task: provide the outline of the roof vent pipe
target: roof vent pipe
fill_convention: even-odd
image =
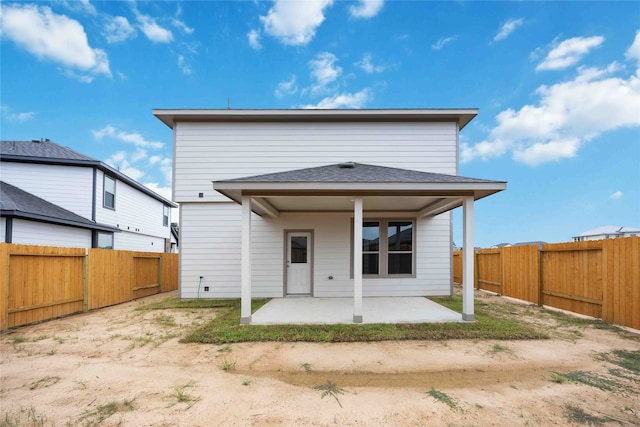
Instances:
[[[355,163],[351,162],[346,162],[338,164],[338,167],[342,169],[351,169],[355,168]]]

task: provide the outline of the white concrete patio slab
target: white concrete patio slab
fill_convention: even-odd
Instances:
[[[335,324],[340,323],[349,324],[353,323],[353,298],[330,298],[290,297],[273,299],[253,313],[251,323],[257,325],[284,324]],[[462,315],[423,297],[369,297],[363,299],[363,323],[427,323],[450,322],[463,322]]]

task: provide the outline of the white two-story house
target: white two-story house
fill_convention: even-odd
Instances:
[[[47,140],[28,141],[0,141],[0,241],[11,243],[74,247],[101,248],[154,252],[166,252],[170,246],[171,226],[170,209],[178,206],[103,162]]]
[[[180,297],[185,298],[242,297],[242,323],[251,323],[251,297],[354,297],[354,322],[362,322],[362,296],[439,296],[452,294],[452,209],[463,206],[465,282],[463,319],[473,320],[473,207],[476,200],[506,189],[506,183],[458,176],[458,134],[478,114],[476,109],[397,109],[389,110],[153,110],[153,114],[174,131],[173,198],[180,206]]]

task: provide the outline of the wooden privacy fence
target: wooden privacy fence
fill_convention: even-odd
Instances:
[[[121,303],[145,296],[177,289],[178,285],[178,254],[121,251],[94,249],[35,246],[0,243],[0,297],[0,330],[53,318]]]
[[[541,245],[515,246],[493,249],[480,249],[475,251],[474,287],[527,301],[600,318],[608,322],[640,329],[640,237],[623,238]],[[455,282],[461,283],[462,274],[461,251],[455,251],[453,261]]]

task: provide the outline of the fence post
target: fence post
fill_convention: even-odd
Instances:
[[[543,288],[543,251],[539,248],[537,249],[538,255],[538,304],[541,308],[543,305],[544,299]]]
[[[88,287],[89,289],[88,282],[88,263],[89,251],[88,247],[85,251],[85,255],[83,258],[83,312],[88,312]]]
[[[10,248],[8,244],[3,244],[4,249],[3,254],[7,257],[1,261],[6,264],[6,272],[5,277],[0,279],[5,281],[5,289],[4,302],[5,306],[3,324],[0,330],[9,329],[9,310],[10,288]]]
[[[475,261],[474,265],[475,269],[475,285],[476,289],[480,290],[481,289],[480,284],[479,261],[479,257],[478,250],[474,250],[475,257]]]

